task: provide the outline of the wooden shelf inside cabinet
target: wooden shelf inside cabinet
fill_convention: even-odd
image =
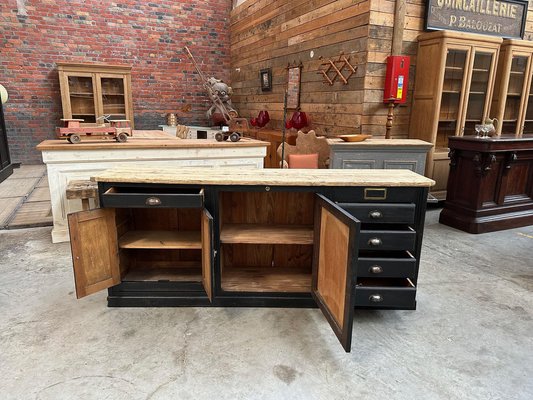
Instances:
[[[122,280],[126,281],[160,281],[183,282],[202,282],[202,277],[201,268],[199,264],[197,267],[157,268],[150,268],[129,270]]]
[[[313,230],[312,226],[276,225],[248,224],[225,224],[221,231],[220,237],[221,243],[246,244],[286,244],[309,245],[313,245]]]
[[[310,292],[311,288],[311,273],[310,268],[270,267],[226,267],[223,271],[221,281],[223,290],[235,292],[284,292],[288,293],[301,292]]]
[[[119,248],[128,249],[201,249],[202,247],[200,231],[129,231],[119,238]]]

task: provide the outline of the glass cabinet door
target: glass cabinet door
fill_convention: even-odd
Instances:
[[[462,93],[464,85],[465,74],[468,52],[467,50],[448,49],[447,54],[444,75],[444,79],[440,107],[438,127],[435,144],[436,152],[439,149],[443,151],[448,147],[448,136],[452,136],[456,135],[457,125],[460,117],[459,113]]]
[[[71,113],[71,118],[78,119],[82,119],[84,123],[95,123],[97,118],[94,90],[94,80],[92,75],[80,76],[68,75],[67,78],[70,103]]]
[[[491,77],[491,69],[495,55],[492,53],[476,51],[474,54],[471,79],[466,108],[466,115],[461,134],[465,135],[475,135],[475,125],[482,123],[486,115],[487,104],[488,98],[489,84]]]
[[[529,90],[528,95],[525,111],[523,127],[519,133],[532,134],[533,132],[533,77],[531,77],[531,81]],[[531,75],[531,72],[528,73]]]
[[[526,73],[528,62],[528,56],[515,56],[512,57],[511,66],[509,74],[509,81],[507,89],[507,94],[505,100],[505,105],[502,124],[502,133],[510,133],[515,134],[518,130],[518,122],[520,118],[520,112],[522,101],[522,97],[524,95],[524,85],[526,81]]]
[[[104,116],[108,116],[109,120],[115,120],[126,119],[126,111],[125,88],[124,78],[122,77],[100,76],[100,89],[102,101],[102,111]]]

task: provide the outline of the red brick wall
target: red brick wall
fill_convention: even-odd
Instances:
[[[61,61],[120,64],[131,65],[133,101],[136,129],[157,129],[157,125],[165,123],[167,112],[177,112],[181,123],[203,125],[209,123],[204,115],[210,104],[192,65],[182,49],[185,44],[190,48],[206,75],[229,81],[229,15],[232,0],[119,0],[112,2],[97,0],[25,0],[27,16],[18,15],[17,0],[2,0],[0,7],[0,81],[9,92],[9,101],[4,107],[12,162],[41,163],[41,155],[34,147],[43,140],[54,137],[54,129],[62,116],[58,77],[55,63]],[[187,112],[180,112],[184,104],[192,104],[192,109]]]

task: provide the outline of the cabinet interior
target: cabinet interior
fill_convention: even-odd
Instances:
[[[222,290],[236,292],[310,292],[312,270],[314,211],[315,193],[304,192],[221,192],[219,199],[221,256],[220,261]]]
[[[121,273],[123,281],[202,281],[201,259],[202,255],[201,226],[201,208],[134,208],[132,209],[116,209],[116,220]]]

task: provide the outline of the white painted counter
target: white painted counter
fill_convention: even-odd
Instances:
[[[267,147],[270,143],[244,138],[237,142],[217,142],[213,140],[193,140],[170,138],[161,131],[147,131],[139,132],[135,131],[134,136],[125,143],[119,143],[112,141],[97,141],[74,144],[59,140],[47,140],[36,146],[42,153],[43,160],[47,167],[54,227],[52,231],[52,242],[57,243],[69,240],[67,220],[68,214],[82,209],[80,200],[66,200],[66,191],[67,183],[72,180],[87,180],[99,172],[113,167],[124,166],[134,170],[138,167],[149,167],[157,173],[158,168],[201,167],[231,167],[262,168]]]

